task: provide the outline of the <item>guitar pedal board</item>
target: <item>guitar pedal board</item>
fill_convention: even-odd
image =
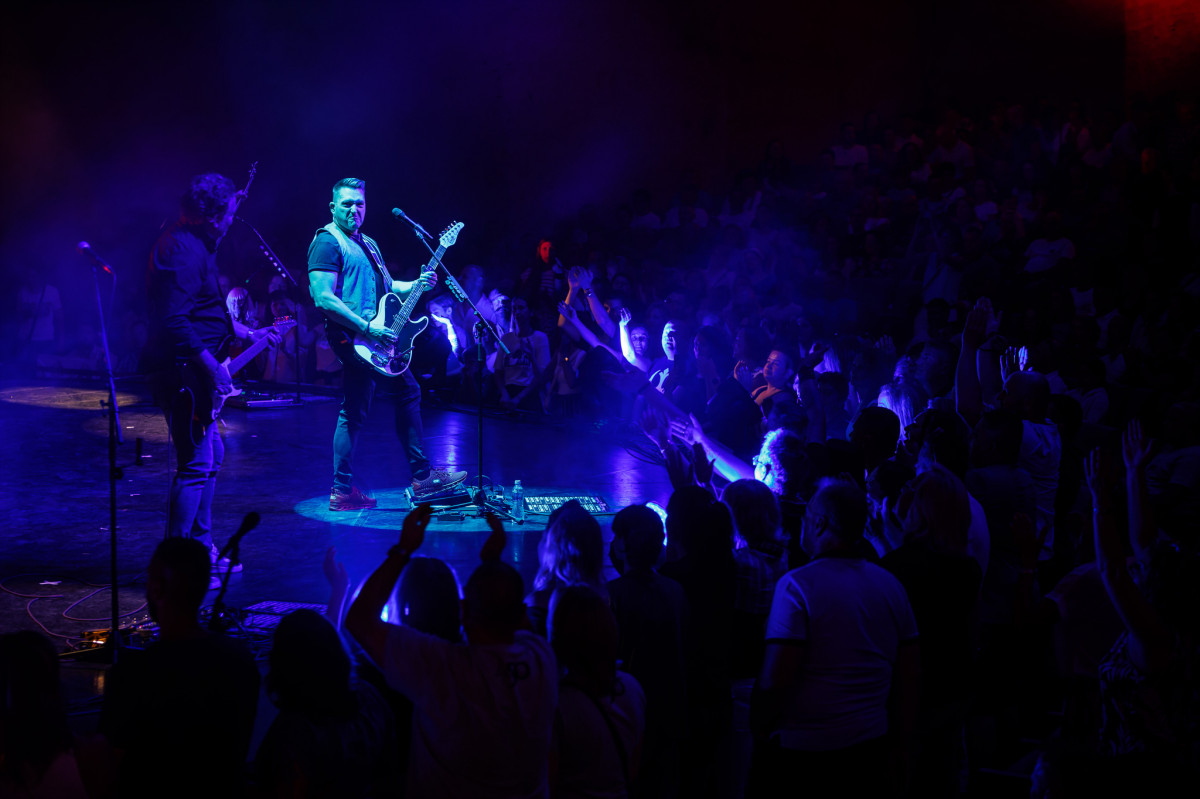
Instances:
[[[405,489],[405,496],[412,508],[422,504],[430,504],[435,510],[470,505],[473,501],[473,495],[469,488],[461,484],[448,490],[436,493],[416,495],[410,487]]]

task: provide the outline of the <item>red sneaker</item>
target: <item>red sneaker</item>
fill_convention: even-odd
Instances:
[[[357,487],[353,487],[349,493],[341,492],[335,489],[331,492],[329,508],[332,511],[347,511],[372,509],[376,507],[377,501],[361,492]]]

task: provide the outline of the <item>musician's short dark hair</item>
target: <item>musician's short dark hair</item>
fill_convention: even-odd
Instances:
[[[194,221],[204,221],[220,219],[225,213],[229,203],[237,191],[231,180],[217,173],[206,173],[193,177],[188,188],[181,198],[181,208],[185,217]]]
[[[358,190],[365,192],[365,181],[361,179],[351,177],[347,177],[340,180],[335,183],[332,188],[332,196],[334,201],[336,201],[339,189],[346,188]]]

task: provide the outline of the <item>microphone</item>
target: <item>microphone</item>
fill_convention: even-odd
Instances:
[[[219,557],[225,557],[231,554],[236,555],[238,549],[242,538],[259,524],[261,517],[258,512],[252,511],[245,515],[241,524],[238,529],[219,553]]]
[[[404,220],[410,224],[413,228],[427,239],[434,239],[421,225],[411,218],[400,208],[393,208],[392,213],[395,218]]]
[[[223,632],[233,626],[236,622],[226,610],[224,599],[233,565],[237,562],[240,542],[245,535],[257,526],[261,518],[259,512],[251,511],[245,515],[241,524],[238,529],[219,553],[218,559],[228,556],[231,561],[231,568],[221,573],[220,582],[220,589],[212,607],[211,616],[209,622],[209,630],[215,632]]]
[[[93,266],[98,267],[108,274],[115,276],[112,267],[96,255],[87,241],[80,241],[77,245],[77,251],[91,262]]]

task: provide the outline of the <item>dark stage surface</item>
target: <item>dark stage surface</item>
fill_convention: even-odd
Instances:
[[[332,436],[338,401],[321,397],[294,408],[226,410],[226,456],[213,509],[214,536],[221,545],[249,511],[261,513],[261,523],[242,543],[243,572],[233,576],[226,599],[229,606],[244,607],[266,600],[324,604],[330,595],[321,568],[326,548],[335,546],[356,587],[396,541],[407,504],[402,492],[410,477],[384,396],[373,409],[355,458],[360,483],[376,494],[380,506],[371,512],[328,512]],[[101,621],[74,621],[61,613],[92,620],[108,616],[108,595],[105,590],[68,611],[68,606],[96,589],[77,582],[108,584],[108,504],[106,418],[99,404],[105,393],[98,385],[75,387],[26,380],[0,389],[0,434],[4,439],[1,506],[6,528],[0,562],[0,577],[9,592],[0,592],[0,631],[35,627],[28,611],[53,633],[66,637],[109,625]],[[595,494],[615,510],[637,500],[665,502],[671,490],[665,472],[628,452],[621,442],[638,440],[633,434],[584,422],[556,423],[526,418],[487,417],[485,432],[484,473],[510,490],[514,479],[522,479],[527,496],[550,494]],[[142,605],[144,586],[141,574],[164,530],[169,477],[166,425],[140,385],[127,383],[118,390],[126,441],[117,454],[123,472],[117,491],[122,613]],[[433,462],[467,469],[472,483],[478,475],[475,415],[426,403],[423,409],[426,447]],[[478,550],[488,534],[482,520],[432,522],[420,554],[447,560],[463,582],[477,563]],[[537,567],[537,545],[546,517],[532,516],[522,527],[511,523],[505,559],[515,565],[530,584]],[[143,440],[141,465],[136,464],[136,438]],[[54,639],[66,649],[67,638]]]

